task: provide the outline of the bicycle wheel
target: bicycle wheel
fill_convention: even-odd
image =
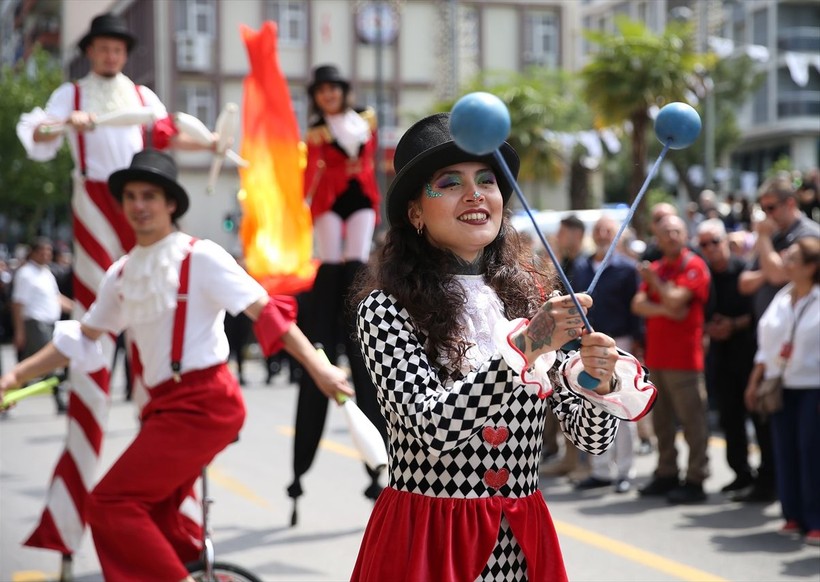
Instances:
[[[205,577],[205,562],[201,560],[187,565],[188,573],[198,582],[262,582],[262,580],[242,567],[228,563],[222,562],[215,562],[212,568],[213,576],[213,580],[207,580]]]

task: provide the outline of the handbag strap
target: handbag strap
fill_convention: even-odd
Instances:
[[[811,295],[796,314],[791,330],[789,338],[789,342],[793,347],[794,340],[796,333],[796,329],[800,319],[804,314],[808,308],[813,302],[816,296]],[[784,360],[781,366],[780,371],[780,375],[782,376],[788,362],[788,360]]]

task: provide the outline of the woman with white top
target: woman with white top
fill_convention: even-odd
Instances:
[[[777,488],[785,523],[779,532],[788,535],[805,534],[806,543],[820,546],[820,465],[817,461],[817,452],[820,448],[820,237],[806,237],[799,240],[785,251],[784,265],[790,282],[778,292],[760,319],[757,330],[758,346],[753,370],[745,393],[747,408],[754,409],[758,384],[764,379],[781,376],[783,387],[783,409],[771,417]]]

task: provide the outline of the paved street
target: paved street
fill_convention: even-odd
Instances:
[[[268,582],[342,581],[349,577],[371,506],[362,494],[367,482],[339,411],[333,411],[315,466],[302,482],[306,492],[299,506],[299,525],[290,528],[291,503],[284,490],[291,480],[291,437],[297,389],[280,374],[272,386],[264,386],[261,364],[251,361],[248,376],[251,381],[245,392],[249,416],[240,441],[221,454],[212,466],[213,514],[218,559],[244,565]],[[571,581],[820,581],[820,549],[806,547],[798,540],[780,537],[775,533],[780,524],[777,504],[744,506],[725,501],[717,490],[731,479],[720,439],[713,439],[710,452],[713,475],[707,482],[709,502],[695,506],[674,507],[662,501],[640,499],[635,491],[619,496],[608,489],[580,494],[563,479],[543,480],[543,490],[558,529]],[[0,582],[55,580],[60,557],[54,552],[21,547],[38,520],[51,470],[62,449],[66,418],[56,415],[50,397],[26,400],[0,420]],[[123,401],[121,369],[115,374],[110,419],[103,451],[103,470],[127,445],[137,429],[133,405]],[[74,571],[76,582],[96,582],[102,579],[91,539],[87,536],[75,558]],[[646,479],[654,466],[654,455],[638,457],[639,483]],[[3,370],[12,364],[9,346],[2,346]]]

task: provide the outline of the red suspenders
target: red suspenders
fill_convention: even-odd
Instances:
[[[78,154],[81,174],[84,178],[86,175],[86,160],[85,147],[84,132],[77,132],[78,148]],[[80,111],[80,89],[79,85],[76,81],[74,84],[74,111]]]
[[[78,148],[78,155],[81,175],[86,176],[87,167],[86,160],[86,154],[84,132],[77,132]],[[80,88],[78,83],[74,81],[74,111],[80,111]],[[135,85],[136,92],[141,105],[145,107],[145,102],[139,87]],[[141,126],[141,131],[144,149],[146,146],[146,130],[144,126]]]
[[[198,239],[192,237],[190,242],[180,268],[180,277],[179,284],[172,336],[171,355],[171,366],[174,380],[178,382],[182,379],[180,374],[185,325],[187,312],[189,277],[191,253],[193,246]]]
[[[174,316],[171,349],[171,366],[173,378],[178,383],[181,379],[181,364],[185,325],[187,313],[189,278],[192,249],[198,238],[191,237],[180,267],[179,286],[177,294],[177,304]],[[125,265],[123,264],[117,276],[121,277]],[[138,359],[138,351],[134,343],[133,347]]]

